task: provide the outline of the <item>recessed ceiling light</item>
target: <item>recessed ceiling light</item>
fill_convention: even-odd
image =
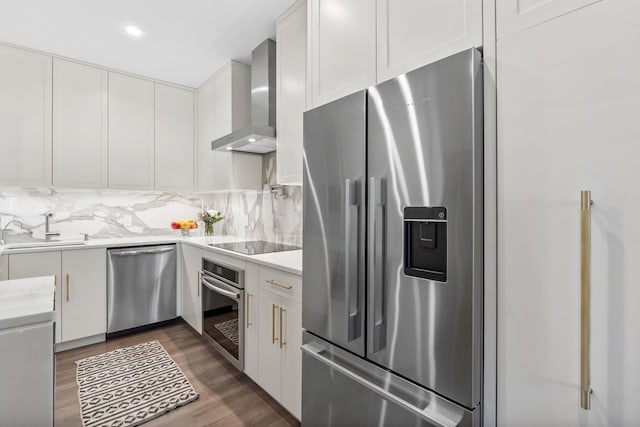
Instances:
[[[229,146],[228,146],[227,145],[226,150],[230,150],[228,151],[233,150],[233,147]]]
[[[252,143],[255,142],[256,142],[256,138],[248,138],[248,142]]]
[[[144,31],[137,27],[133,25],[129,25],[125,26],[125,32],[130,35],[134,37],[141,37],[144,33]]]

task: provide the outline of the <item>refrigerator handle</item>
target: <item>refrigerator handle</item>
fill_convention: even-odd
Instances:
[[[385,253],[385,243],[382,241],[384,237],[384,218],[382,218],[379,224],[377,214],[379,207],[384,216],[384,201],[382,180],[374,177],[369,177],[368,200],[368,285],[371,292],[373,311],[373,353],[377,352],[386,347],[386,323],[384,313],[384,297],[385,279],[384,275]],[[382,238],[378,240],[378,228],[381,229]]]
[[[452,413],[446,414],[438,410],[438,406],[434,404],[430,404],[423,408],[416,406],[366,378],[360,375],[352,370],[345,367],[333,360],[321,354],[322,350],[316,348],[309,344],[303,344],[301,347],[302,352],[311,357],[326,365],[350,379],[356,382],[379,395],[384,399],[393,403],[410,412],[416,416],[434,426],[441,427],[455,427],[459,425],[462,418],[459,414]]]
[[[352,341],[359,337],[360,333],[359,328],[359,323],[358,286],[359,282],[358,271],[358,260],[355,264],[354,270],[351,263],[354,236],[358,242],[357,230],[359,230],[358,221],[359,216],[357,213],[359,207],[357,182],[350,179],[346,179],[344,192],[345,198],[345,222],[344,245],[345,257],[344,261],[345,269],[344,275],[345,289],[345,304],[347,324],[347,342]],[[354,206],[356,209],[356,232],[355,237],[352,231],[352,214]],[[356,277],[352,279],[353,269]]]

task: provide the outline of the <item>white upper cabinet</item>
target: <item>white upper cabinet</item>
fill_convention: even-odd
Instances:
[[[497,39],[499,39],[514,33],[576,10],[591,4],[601,1],[602,0],[496,0]]]
[[[377,0],[377,81],[381,82],[471,47],[480,47],[482,43],[482,2],[477,0]]]
[[[307,0],[303,0],[296,3],[279,18],[276,27],[276,84],[277,98],[276,102],[277,112],[277,183],[282,184],[302,184],[302,178],[303,113],[306,107],[306,60]]]
[[[196,185],[197,191],[230,190],[261,190],[262,165],[260,156],[247,154],[216,151],[211,150],[212,141],[250,124],[250,66],[231,61],[208,80],[197,91],[197,108]]]
[[[215,189],[215,156],[211,148],[214,132],[214,122],[213,117],[215,113],[215,82],[213,77],[204,83],[197,91],[196,96],[197,111],[196,132],[196,189],[199,191],[207,191]]]
[[[52,182],[51,170],[52,93],[52,57],[6,46],[0,44],[0,153],[0,185],[33,186],[50,186]]]
[[[163,191],[193,191],[194,131],[194,99],[192,91],[155,83],[155,189]]]
[[[308,7],[307,108],[318,106],[367,87],[376,83],[376,14],[374,0],[309,0]]]
[[[154,82],[110,72],[109,77],[109,187],[115,189],[154,190]]]
[[[53,59],[53,186],[58,187],[85,188],[107,188],[108,163],[108,72],[105,70],[59,59]]]

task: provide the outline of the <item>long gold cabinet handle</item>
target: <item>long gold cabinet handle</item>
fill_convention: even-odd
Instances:
[[[282,307],[279,308],[280,312],[280,319],[279,317],[280,325],[280,349],[282,349],[286,344],[283,333],[283,313],[287,310]]]
[[[202,271],[199,270],[198,273],[197,293],[198,298],[200,295],[200,291],[202,284]]]
[[[593,203],[591,199],[591,191],[581,191],[581,376],[581,407],[586,410],[591,410],[591,397],[590,356],[591,320],[590,316],[591,284],[591,207]]]
[[[272,285],[276,286],[289,290],[290,290],[294,287],[292,285],[288,285],[282,284],[276,281],[272,280],[266,280],[266,282]]]
[[[68,274],[66,274],[66,301],[69,302],[69,297],[70,299],[69,292],[69,287],[70,275]]]
[[[250,299],[252,296],[251,294],[247,292],[246,295],[246,327],[247,329],[251,327],[253,325],[252,324],[250,320]]]
[[[272,304],[272,344],[273,344],[279,339],[276,337],[275,326],[275,315],[276,307],[278,307],[274,304]]]

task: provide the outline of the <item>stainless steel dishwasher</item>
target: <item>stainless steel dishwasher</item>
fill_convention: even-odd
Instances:
[[[107,333],[109,334],[174,319],[176,318],[176,245],[158,245],[108,249],[108,294]]]

